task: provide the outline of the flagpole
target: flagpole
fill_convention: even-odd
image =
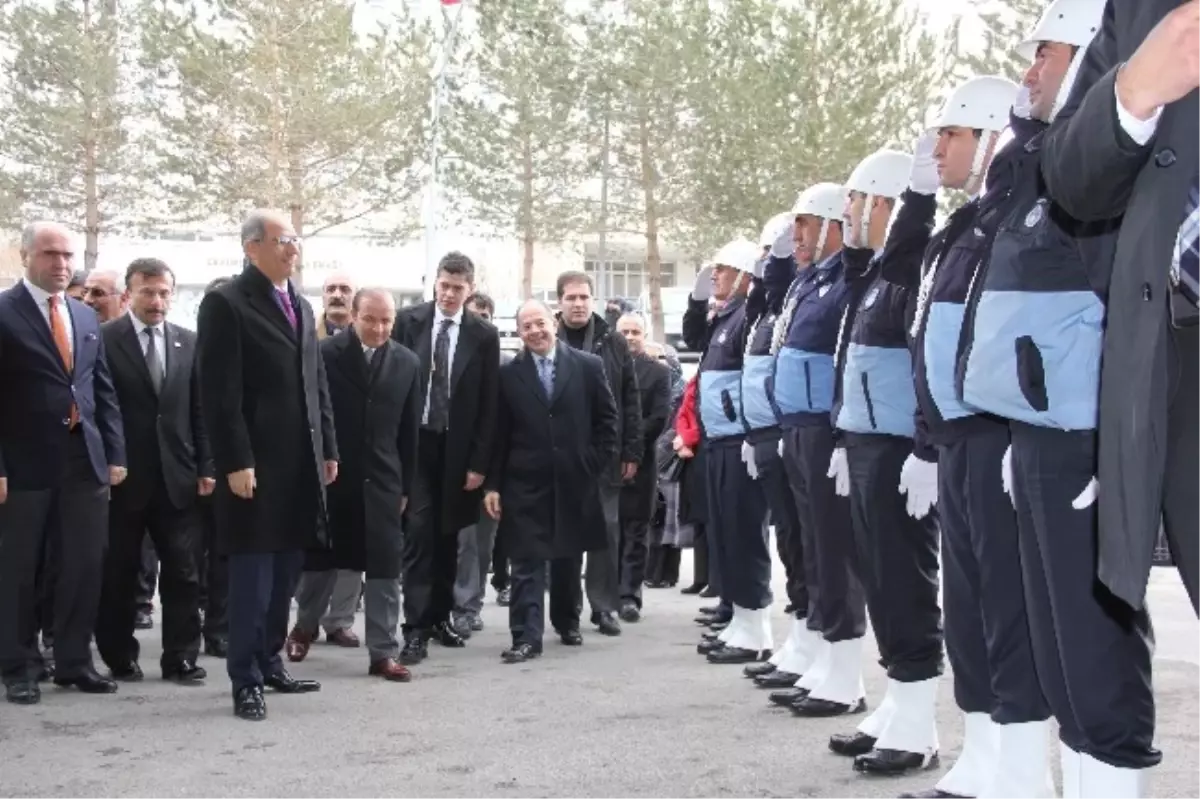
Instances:
[[[456,5],[440,48],[435,69],[433,92],[431,103],[431,132],[428,158],[430,163],[430,179],[427,192],[424,227],[425,253],[426,263],[423,284],[423,292],[426,299],[432,299],[438,264],[440,258],[438,236],[439,229],[438,218],[441,183],[442,112],[446,97],[449,62],[456,38],[465,2],[461,0],[442,0],[442,6]]]

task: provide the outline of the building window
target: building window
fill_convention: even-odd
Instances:
[[[636,299],[649,287],[649,273],[644,262],[614,261],[607,262],[607,268],[603,274],[599,270],[600,262],[593,260],[584,260],[584,272],[592,277],[596,285],[595,290],[598,296]],[[676,286],[676,265],[672,262],[661,262],[661,288],[669,288]]]

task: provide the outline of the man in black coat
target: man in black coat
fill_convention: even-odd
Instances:
[[[501,656],[506,663],[520,663],[541,655],[544,624],[546,562],[550,564],[550,620],[565,646],[582,645],[579,622],[582,601],[579,578],[582,553],[604,550],[608,542],[599,500],[599,480],[616,452],[616,409],[600,359],[557,342],[554,317],[544,304],[531,299],[519,311],[516,324],[526,348],[500,370],[500,395],[495,456],[486,484],[485,510],[500,523],[499,535],[505,539],[511,561],[510,629],[513,645]]]
[[[44,586],[54,601],[55,683],[90,693],[116,692],[116,683],[96,673],[89,648],[102,581],[103,555],[108,532],[109,485],[119,485],[126,477],[124,440],[119,408],[96,315],[83,304],[64,295],[73,271],[74,249],[69,232],[59,225],[39,221],[22,232],[21,255],[26,274],[22,283],[0,294],[0,626],[0,671],[10,703],[28,705],[41,702],[37,682],[45,667],[36,645],[38,572],[47,550],[56,553],[52,587]]]
[[[593,623],[603,635],[620,635],[620,627],[615,615],[620,605],[620,527],[619,506],[622,485],[634,478],[643,455],[640,400],[632,358],[625,341],[594,309],[594,289],[591,277],[584,272],[567,272],[560,275],[557,282],[560,315],[557,335],[563,343],[601,358],[610,390],[617,405],[616,434],[619,448],[608,467],[600,475],[600,496],[608,543],[607,549],[588,557],[585,585]]]
[[[305,578],[321,586],[318,606],[327,606],[341,572],[366,573],[365,602],[366,644],[370,660],[369,674],[402,683],[410,680],[409,670],[398,662],[400,646],[396,638],[400,609],[400,576],[403,538],[401,518],[414,484],[421,411],[419,377],[420,362],[412,352],[390,340],[396,314],[393,296],[385,289],[362,289],[355,294],[351,306],[351,324],[342,334],[324,339],[321,345],[335,422],[340,459],[338,479],[328,488],[332,549],[311,553]],[[296,641],[310,640],[315,630],[294,630],[289,638],[289,651]]]
[[[161,260],[146,258],[131,262],[124,279],[129,312],[101,327],[122,415],[129,471],[126,481],[112,490],[109,512],[109,544],[95,635],[98,651],[117,681],[140,681],[144,675],[138,663],[139,645],[133,631],[144,540],[148,534],[161,565],[159,579],[163,613],[163,650],[160,662],[164,678],[180,683],[197,682],[207,675],[196,663],[201,635],[197,560],[202,532],[197,497],[211,495],[215,484],[211,454],[201,415],[199,387],[195,377],[196,333],[165,321],[174,290],[174,272]]]
[[[229,624],[227,668],[233,688],[235,715],[248,721],[266,718],[263,685],[285,694],[319,690],[319,682],[291,678],[279,657],[286,638],[290,607],[307,549],[328,545],[325,487],[337,477],[337,449],[323,360],[319,352],[312,309],[290,281],[299,256],[300,241],[285,214],[254,210],[242,225],[241,237],[247,264],[232,282],[204,296],[198,315],[198,354],[202,405],[217,475],[215,512],[219,546],[228,554]]]
[[[657,499],[658,477],[656,458],[656,443],[671,415],[671,378],[669,368],[646,353],[645,320],[640,314],[626,314],[618,320],[617,329],[625,340],[632,355],[642,418],[643,450],[634,478],[622,488],[620,500],[620,618],[628,622],[639,621],[642,605],[642,586],[645,580],[649,549],[647,538]]]
[[[474,267],[469,258],[453,251],[441,259],[434,288],[435,300],[399,311],[392,338],[415,353],[421,362],[420,380],[422,413],[415,480],[407,511],[403,563],[405,645],[400,660],[410,666],[427,657],[430,638],[447,647],[463,647],[466,641],[450,625],[457,566],[458,532],[478,520],[481,487],[490,464],[495,427],[499,339],[495,328],[466,311],[464,303],[473,290]]]

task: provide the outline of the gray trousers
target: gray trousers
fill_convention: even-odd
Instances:
[[[482,610],[486,587],[487,572],[492,560],[493,546],[498,522],[481,511],[480,522],[462,529],[458,535],[458,561],[454,595],[455,610],[457,614],[478,616]]]
[[[400,621],[401,603],[401,593],[399,580],[377,579],[367,579],[365,583],[364,600],[365,632],[365,642],[372,663],[387,658],[397,659],[400,649],[397,634]]]
[[[316,633],[318,624],[328,633],[353,627],[362,578],[361,573],[347,570],[330,570],[326,571],[303,571],[295,595],[298,606],[296,625],[303,631]]]
[[[616,613],[620,602],[620,588],[619,584],[620,570],[621,536],[619,518],[620,485],[611,485],[605,480],[601,480],[599,491],[606,532],[607,548],[602,551],[588,553],[586,557],[585,590],[592,613]]]

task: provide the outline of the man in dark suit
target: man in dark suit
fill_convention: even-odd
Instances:
[[[464,305],[473,288],[474,268],[469,258],[454,251],[441,258],[435,284],[433,301],[404,309],[398,314],[392,338],[414,352],[421,361],[422,420],[415,480],[407,511],[404,546],[404,583],[405,643],[400,659],[410,666],[426,658],[430,638],[447,647],[463,647],[466,641],[450,625],[457,565],[458,531],[478,521],[481,487],[490,462],[495,424],[499,342],[496,328],[466,312]]]
[[[74,250],[69,232],[57,224],[36,222],[22,232],[21,255],[25,270],[24,281],[0,296],[0,467],[0,670],[9,703],[30,705],[41,701],[37,681],[43,666],[37,646],[36,581],[50,539],[56,541],[57,571],[53,588],[56,683],[90,693],[116,692],[116,683],[96,673],[90,653],[90,641],[101,587],[104,549],[107,541],[109,485],[119,485],[126,475],[125,448],[119,408],[96,315],[82,303],[64,296],[72,275]]]
[[[658,474],[656,459],[656,444],[671,414],[670,373],[668,367],[646,354],[646,321],[640,314],[630,313],[622,316],[615,327],[624,338],[632,357],[641,413],[643,452],[633,479],[622,487],[620,499],[620,618],[627,622],[639,622],[642,606],[642,586],[645,580],[649,549],[647,539],[657,500]]]
[[[325,486],[337,478],[337,449],[323,360],[319,354],[313,310],[290,281],[299,256],[300,242],[285,214],[262,210],[250,213],[240,232],[247,264],[238,278],[203,297],[198,316],[198,355],[202,405],[217,475],[215,512],[219,546],[228,554],[229,626],[227,669],[232,685],[235,715],[252,721],[266,718],[263,685],[282,693],[301,693],[320,690],[317,681],[294,679],[284,668],[280,654],[286,638],[290,606],[307,549],[328,545]]]
[[[583,552],[601,551],[609,544],[597,484],[617,452],[617,411],[600,358],[558,342],[554,316],[543,303],[530,299],[519,311],[516,324],[526,348],[501,369],[496,447],[485,495],[485,511],[500,522],[500,532],[510,548],[512,591],[509,615],[512,646],[501,655],[505,663],[522,663],[542,654],[547,562],[550,563],[550,622],[566,646],[579,646],[583,641],[579,628],[582,599],[580,571]]]
[[[341,574],[366,572],[365,605],[366,643],[370,660],[369,673],[389,681],[408,682],[410,671],[398,662],[399,646],[396,636],[399,621],[402,532],[401,519],[414,483],[420,415],[419,361],[412,352],[390,340],[396,312],[393,296],[383,288],[358,290],[351,303],[351,324],[340,334],[324,339],[321,344],[338,440],[339,478],[328,488],[332,550],[309,553],[305,575],[320,607],[327,607]],[[317,630],[299,628],[299,619],[289,638],[289,659],[294,659],[293,647],[306,649]]]
[[[206,672],[196,664],[200,638],[198,552],[201,532],[196,499],[214,491],[213,466],[201,415],[199,389],[195,377],[196,333],[165,321],[174,290],[174,272],[163,261],[148,258],[132,261],[123,280],[129,312],[102,326],[102,335],[121,410],[130,476],[111,493],[108,552],[95,635],[99,653],[118,681],[140,681],[144,675],[138,663],[139,645],[134,633],[134,618],[144,538],[148,533],[161,564],[158,588],[163,599],[163,651],[160,663],[164,679],[186,684],[204,679]]]

